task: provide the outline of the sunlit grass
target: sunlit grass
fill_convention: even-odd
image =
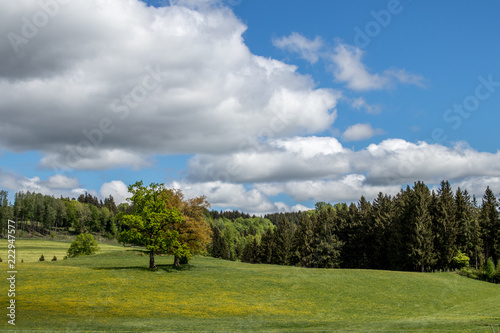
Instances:
[[[51,241],[35,239],[25,239],[21,240],[16,240],[15,244],[16,246],[16,257],[19,262],[23,261],[26,262],[38,262],[42,254],[46,260],[51,261],[55,255],[58,260],[62,260],[67,255],[67,251],[70,247],[71,241],[64,242],[60,241]],[[111,245],[100,243],[99,245],[100,249],[98,253],[103,253],[113,251],[124,251],[122,246]],[[4,260],[7,259],[7,241],[1,238],[0,243],[0,249],[6,249],[0,253],[0,257]]]
[[[31,253],[34,260],[18,264],[16,301],[18,305],[17,329],[137,331],[159,330],[194,331],[301,331],[310,330],[367,331],[371,330],[388,331],[428,331],[447,330],[481,332],[491,332],[490,324],[500,325],[500,286],[469,279],[450,273],[428,274],[363,270],[331,270],[247,264],[197,256],[187,267],[177,270],[172,267],[173,258],[166,256],[157,256],[158,271],[147,270],[149,259],[146,253],[121,247],[105,247],[96,255],[52,262],[34,262],[41,250],[47,250],[47,257],[69,247],[56,242],[44,241],[18,241],[19,253]],[[7,304],[7,293],[2,293],[2,303]],[[6,241],[0,241],[0,247],[6,251]],[[7,272],[5,259],[0,268]],[[5,319],[0,328],[7,328]]]

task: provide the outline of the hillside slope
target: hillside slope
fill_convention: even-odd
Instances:
[[[100,254],[66,260],[17,263],[16,291],[17,318],[15,329],[136,331],[156,330],[161,331],[347,331],[436,331],[441,330],[483,332],[491,332],[490,325],[500,325],[500,286],[470,279],[450,273],[418,273],[360,270],[328,270],[266,265],[256,265],[198,257],[181,270],[173,270],[171,257],[165,256],[157,257],[158,272],[148,271],[148,256],[137,250],[107,246]],[[34,257],[38,247],[47,259],[52,258],[51,247],[54,253],[61,253],[64,244],[47,241],[20,241],[16,242],[18,258],[29,253]],[[2,304],[8,304],[7,292],[2,292]],[[12,328],[5,320],[0,325],[0,329]],[[6,257],[0,266],[7,273]],[[6,241],[1,240],[0,248],[7,249]]]

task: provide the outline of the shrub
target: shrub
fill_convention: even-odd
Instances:
[[[458,274],[468,277],[468,278],[477,279],[480,277],[481,273],[480,271],[475,269],[476,268],[465,267],[460,270],[459,270]]]
[[[57,261],[57,257],[55,255],[52,260],[53,261]]]
[[[72,242],[68,251],[68,257],[70,258],[82,255],[89,255],[93,254],[99,250],[98,244],[97,243],[92,235],[88,233],[84,233],[77,236],[76,240]]]
[[[500,258],[497,263],[495,274],[495,278],[499,281],[500,281]]]
[[[492,280],[495,275],[495,266],[493,261],[491,257],[487,260],[487,261],[485,273],[487,278],[490,280]]]
[[[454,263],[457,268],[461,269],[467,267],[468,267],[470,259],[469,257],[460,251],[458,251],[457,256],[454,257],[453,260]]]
[[[39,259],[39,261],[45,261],[45,259],[43,255],[43,253]]]

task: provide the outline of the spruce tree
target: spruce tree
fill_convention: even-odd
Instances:
[[[343,243],[339,239],[336,233],[337,229],[335,218],[336,217],[335,210],[330,207],[327,208],[318,213],[314,231],[314,246],[313,261],[312,263],[313,267],[324,268],[335,268],[340,267],[340,256]]]
[[[374,201],[372,208],[373,222],[371,243],[369,245],[369,250],[371,261],[370,268],[379,269],[390,269],[389,260],[388,241],[391,236],[390,234],[390,230],[394,217],[393,203],[390,196],[379,193],[378,197]]]
[[[314,239],[315,241],[314,228],[314,218],[306,214],[302,214],[300,217],[299,223],[293,239],[292,245],[292,249],[291,264],[292,264],[304,267],[313,267],[313,256],[315,248]]]
[[[448,181],[442,181],[436,196],[433,196],[432,205],[434,243],[434,247],[437,255],[437,268],[451,268],[453,258],[457,252],[457,242],[458,230],[456,220],[456,208],[454,195]]]
[[[416,182],[411,193],[411,204],[408,208],[410,209],[409,215],[410,237],[410,241],[408,244],[409,258],[414,268],[423,272],[434,265],[436,261],[436,257],[433,244],[434,238],[432,231],[432,221],[429,209],[431,198],[430,192],[427,186],[422,182]]]
[[[272,252],[272,258],[271,262],[274,264],[285,265],[289,265],[291,260],[292,252],[292,246],[293,238],[295,230],[295,225],[289,222],[288,218],[280,214],[277,226],[274,232],[274,249]]]
[[[499,259],[500,244],[499,245],[500,222],[498,214],[498,202],[494,195],[492,190],[487,186],[482,202],[482,206],[480,211],[479,218],[482,234],[484,249],[484,258],[491,258],[495,261]]]

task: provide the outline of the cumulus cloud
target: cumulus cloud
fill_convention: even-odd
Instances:
[[[334,202],[357,201],[362,195],[369,199],[373,199],[381,192],[389,194],[396,194],[402,187],[398,185],[377,185],[367,184],[365,175],[355,174],[350,174],[337,179],[301,181],[294,181],[279,183],[265,183],[257,185],[256,188],[266,195],[276,195],[280,193],[285,193],[291,196],[294,200],[301,201],[306,201],[308,200]]]
[[[276,211],[277,206],[270,201],[266,196],[256,189],[246,189],[244,185],[240,184],[223,183],[219,181],[196,183],[174,181],[168,186],[171,188],[181,189],[186,197],[190,198],[202,195],[206,196],[212,206],[227,207],[232,207],[249,213],[262,214]]]
[[[339,43],[331,54],[330,57],[333,64],[333,72],[336,80],[346,83],[349,89],[360,91],[377,90],[391,88],[398,82],[405,84],[411,84],[424,87],[424,79],[422,76],[408,73],[402,69],[390,69],[380,73],[371,74],[364,64],[362,63],[363,51],[357,47],[345,44]]]
[[[64,175],[58,174],[51,176],[45,184],[48,187],[54,189],[70,189],[80,187],[78,179],[75,177],[72,178]]]
[[[373,129],[370,124],[356,124],[351,126],[343,133],[342,138],[345,141],[356,141],[365,140],[371,138],[376,135],[384,134],[384,131],[380,129]]]
[[[4,38],[0,40],[0,118],[0,146],[11,151],[39,150],[43,155],[41,166],[47,168],[61,168],[62,163],[71,169],[103,169],[117,167],[141,167],[148,165],[149,157],[155,154],[184,153],[224,153],[237,150],[248,137],[281,137],[310,134],[328,129],[335,120],[338,93],[327,89],[317,89],[310,77],[297,73],[295,67],[276,60],[260,57],[251,53],[241,37],[246,27],[221,1],[175,1],[169,6],[159,8],[149,7],[139,0],[126,1],[116,0],[105,1],[89,0],[60,5],[54,15],[29,38],[23,37],[24,16],[29,20],[43,10],[37,1],[2,1],[0,7],[4,19],[0,27],[1,36],[19,36],[26,40]]]
[[[377,105],[372,105],[367,103],[365,99],[363,97],[359,97],[359,98],[354,99],[351,101],[351,105],[354,109],[363,110],[367,113],[370,114],[376,115],[381,113],[381,107]]]
[[[112,181],[104,183],[101,187],[100,191],[101,197],[106,198],[111,195],[117,205],[121,203],[127,202],[127,198],[131,197],[131,195],[128,191],[128,187],[124,182],[117,180]]]
[[[96,196],[97,192],[93,190],[89,190],[82,188],[77,178],[72,178],[64,175],[58,174],[51,176],[48,180],[44,180],[39,177],[34,177],[30,178],[14,173],[4,171],[0,169],[0,187],[9,191],[16,192],[25,192],[29,191],[57,197],[63,196],[64,197],[75,198],[86,192]]]
[[[495,153],[479,152],[460,142],[451,148],[438,144],[430,144],[423,142],[413,143],[398,139],[390,139],[377,144],[370,144],[366,150],[360,151],[356,159],[356,167],[360,170],[366,170],[367,182],[375,184],[403,184],[417,180],[422,180],[428,183],[435,183],[445,179],[452,181],[461,181],[468,178],[490,176],[494,177],[500,175],[500,152]]]
[[[272,140],[260,143],[251,149],[232,154],[220,155],[196,155],[189,161],[187,179],[190,184],[199,184],[216,182],[244,189],[243,183],[249,184],[266,197],[287,194],[300,201],[305,200],[332,201],[353,200],[363,195],[372,200],[380,192],[395,194],[404,184],[411,184],[419,179],[429,184],[435,184],[446,178],[457,185],[466,180],[471,184],[478,176],[493,181],[500,173],[500,152],[495,153],[479,152],[462,143],[450,147],[422,142],[414,143],[399,139],[388,139],[356,151],[344,148],[337,139],[326,137],[295,137],[287,139]],[[486,180],[477,186],[484,193]]]
[[[313,64],[317,62],[319,57],[319,51],[323,46],[323,42],[321,38],[317,37],[313,40],[309,40],[299,33],[293,32],[291,35],[279,38],[273,38],[273,44],[275,47],[296,53],[302,58],[308,61]]]
[[[328,137],[316,137],[295,137],[284,139],[276,139],[263,143],[259,143],[248,149],[233,154],[221,155],[212,155],[206,154],[194,156],[189,162],[187,178],[192,181],[212,181],[219,180],[229,182],[252,182],[285,181],[291,179],[308,179],[320,177],[341,175],[350,171],[350,166],[346,154],[347,150],[343,148],[337,139]]]

